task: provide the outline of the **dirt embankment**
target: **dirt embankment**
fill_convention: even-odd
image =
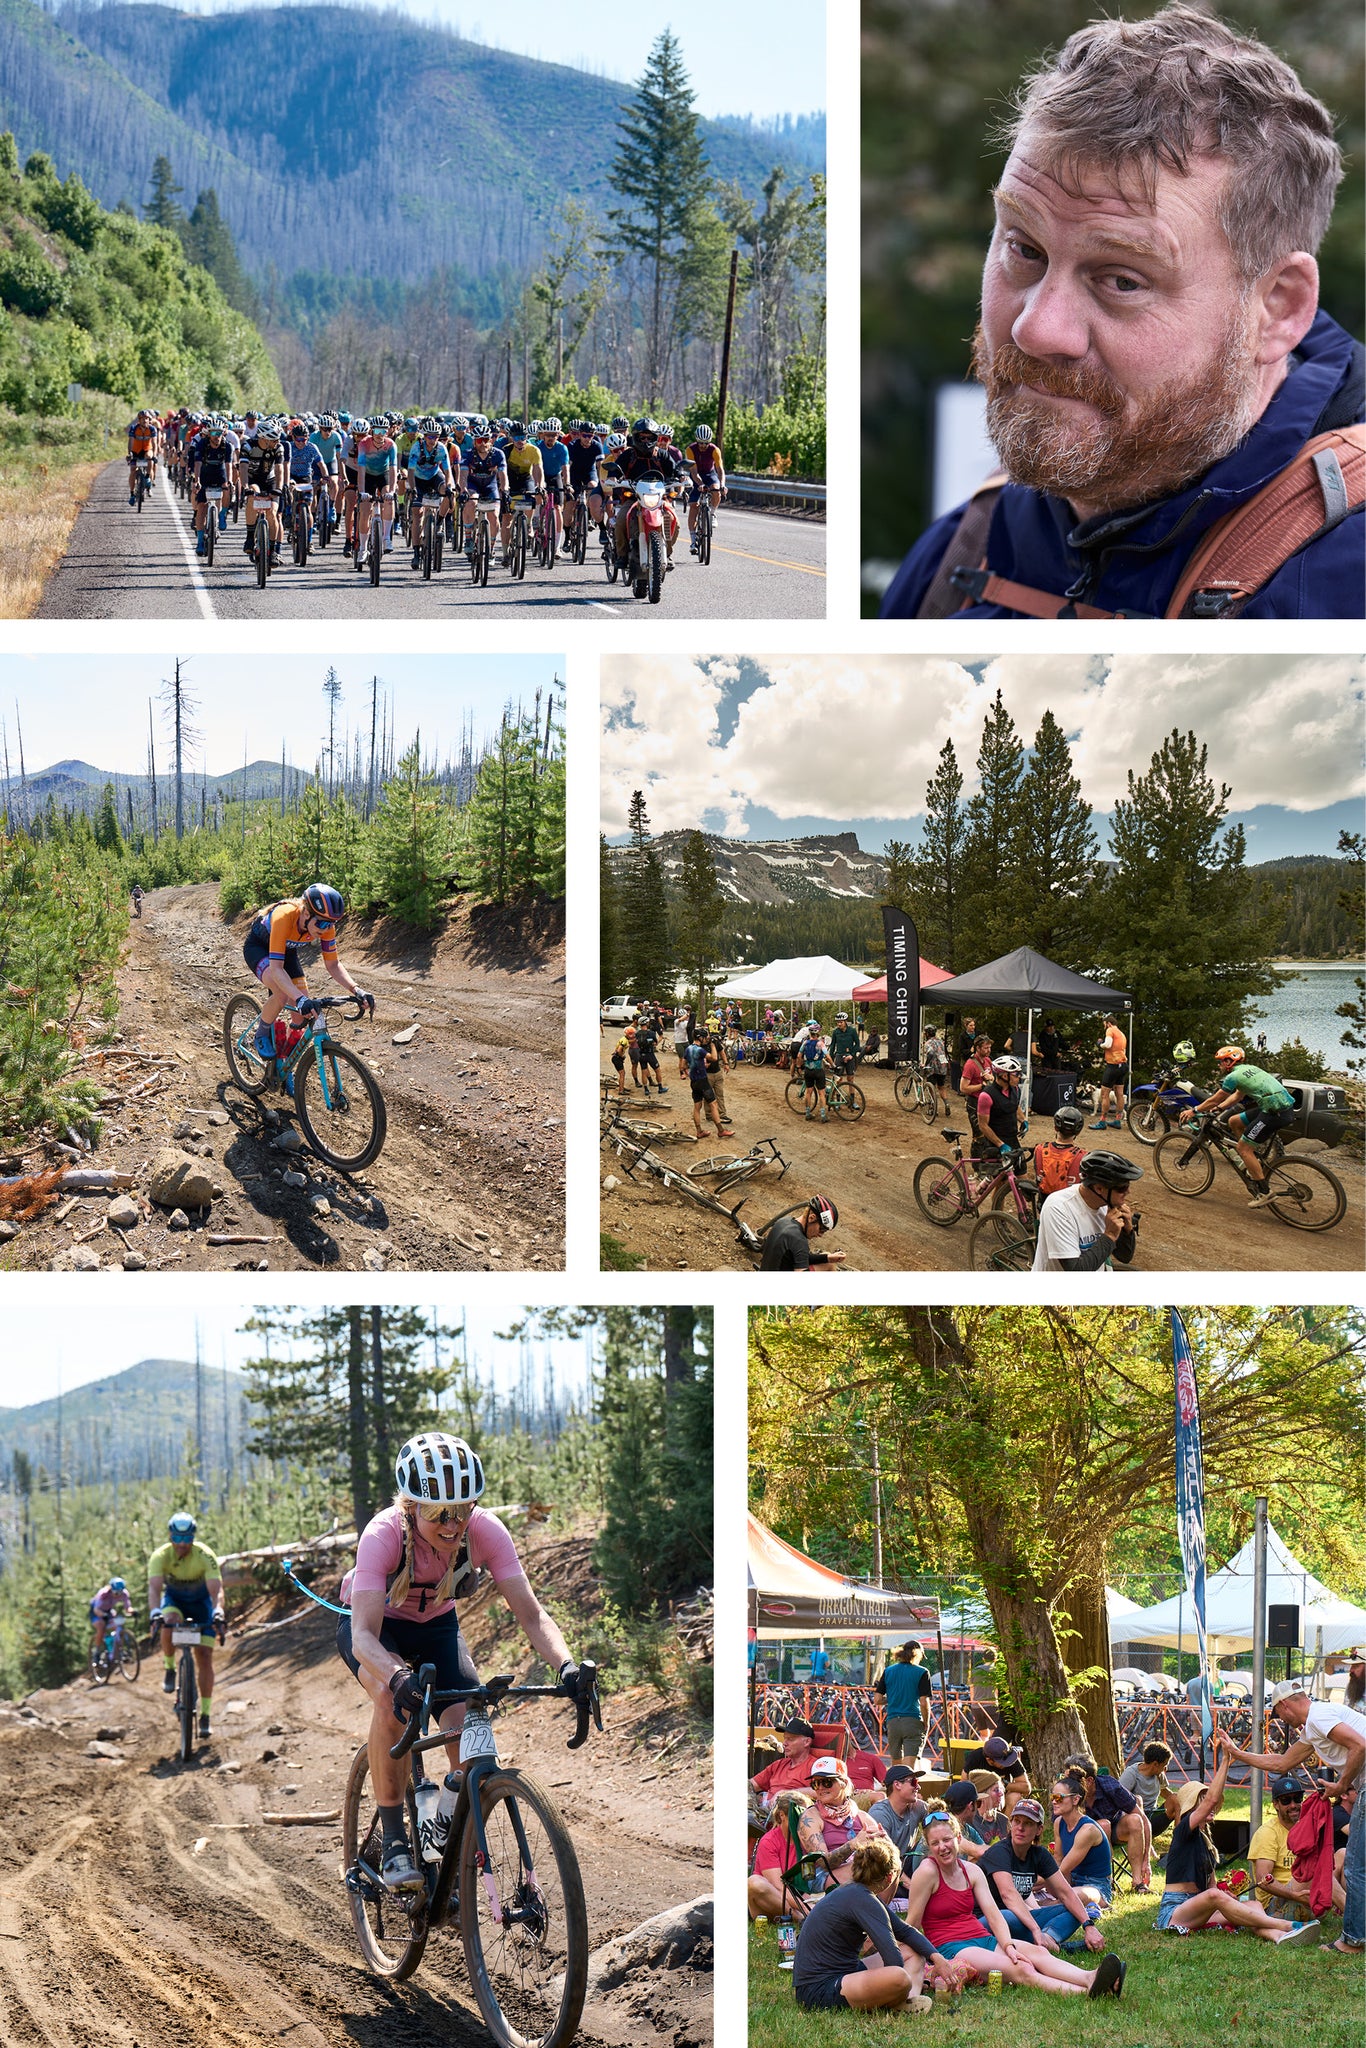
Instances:
[[[562,1267],[564,1254],[563,931],[463,907],[433,940],[387,921],[350,921],[342,954],[353,976],[377,997],[374,1023],[347,1023],[331,1012],[335,1036],[355,1049],[381,1081],[389,1130],[380,1158],[360,1175],[343,1176],[303,1150],[284,1152],[296,1119],[282,1089],[253,1099],[230,1080],[222,1047],[222,1018],[229,997],[253,987],[240,951],[247,919],[226,926],[216,910],[216,883],[155,890],[146,897],[118,977],[120,1045],[84,1070],[108,1081],[99,1143],[85,1164],[132,1175],[140,1220],[119,1230],[107,1222],[108,1197],[92,1196],[48,1210],[22,1228],[7,1250],[8,1263],[32,1271],[128,1266],[141,1270],[494,1270]],[[150,1161],[171,1144],[197,1162],[224,1193],[178,1230],[146,1194]],[[32,1152],[5,1172],[50,1167],[55,1159]],[[311,967],[309,985],[318,993],[337,992],[323,970]],[[210,1246],[209,1235],[266,1239],[260,1244]],[[114,1058],[124,1052],[158,1056],[156,1064]],[[391,1041],[416,1023],[416,1035],[402,1047]]]
[[[9,1818],[9,1865],[0,1886],[0,2041],[18,2048],[250,2048],[279,2039],[306,2048],[480,2048],[488,2040],[466,1977],[458,1935],[436,1933],[412,1982],[391,1989],[366,1973],[356,1946],[340,1873],[340,1825],[281,1827],[262,1822],[264,1811],[326,1811],[340,1806],[350,1758],[369,1717],[363,1694],[334,1651],[332,1617],[292,1596],[241,1617],[220,1656],[215,1687],[216,1740],[187,1766],[175,1760],[175,1722],[153,1658],[136,1684],[96,1689],[84,1680],[0,1710],[0,1795]],[[563,1747],[573,1723],[567,1705],[538,1700],[499,1719],[499,1753],[548,1785],[573,1835],[584,1879],[594,1952],[657,1913],[711,1891],[711,1755],[692,1742],[654,1692],[634,1691],[607,1700],[604,1732],[574,1754]],[[639,1968],[589,2002],[579,2040],[612,2048],[701,2048],[712,2039],[709,1942],[683,1968]],[[532,1582],[548,1596],[583,1577],[587,1544],[577,1539],[520,1544]],[[531,1668],[495,1640],[486,1598],[468,1620],[472,1647],[483,1670]],[[104,1729],[115,1757],[85,1754]]]
[[[663,1144],[659,1156],[684,1171],[696,1156],[745,1151],[758,1139],[773,1137],[789,1164],[781,1179],[773,1166],[726,1197],[729,1206],[745,1196],[744,1219],[756,1230],[789,1205],[819,1191],[834,1201],[841,1219],[832,1246],[846,1251],[848,1271],[966,1271],[971,1219],[943,1228],[929,1223],[913,1198],[913,1177],[922,1159],[952,1157],[941,1118],[934,1129],[895,1101],[892,1072],[873,1067],[858,1074],[868,1105],[860,1122],[808,1122],[785,1103],[788,1074],[772,1066],[743,1066],[725,1076],[727,1104],[734,1121],[734,1140],[722,1143],[708,1123],[701,1141]],[[1365,1248],[1363,1160],[1345,1144],[1333,1152],[1307,1142],[1291,1148],[1324,1163],[1343,1182],[1349,1206],[1340,1224],[1320,1235],[1292,1229],[1266,1211],[1249,1211],[1245,1186],[1221,1163],[1210,1191],[1198,1199],[1178,1197],[1158,1179],[1153,1155],[1127,1131],[1083,1134],[1083,1145],[1117,1150],[1144,1167],[1131,1201],[1141,1217],[1138,1251],[1130,1271],[1360,1271]],[[618,1155],[604,1143],[599,1172],[619,1184],[601,1197],[601,1227],[655,1270],[754,1270],[728,1221],[664,1187],[642,1168],[629,1178]],[[628,1115],[692,1133],[691,1091],[668,1047],[660,1047],[660,1064],[667,1092],[662,1098],[631,1087],[627,1068]],[[609,1059],[616,1033],[600,1034],[602,1075],[616,1081]],[[967,1132],[959,1103],[947,1127]],[[1051,1118],[1033,1123],[1031,1140],[1052,1129]],[[838,1274],[820,1284],[838,1286]]]

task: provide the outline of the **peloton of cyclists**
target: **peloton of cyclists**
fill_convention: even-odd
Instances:
[[[182,1510],[169,1519],[167,1541],[149,1556],[147,1567],[149,1614],[160,1614],[163,1661],[163,1692],[172,1696],[176,1689],[173,1626],[184,1623],[201,1629],[201,1641],[194,1649],[199,1695],[199,1737],[202,1742],[210,1740],[214,1681],[213,1642],[225,1623],[220,1562],[217,1556],[196,1540],[197,1526],[194,1516]]]
[[[368,1737],[370,1785],[382,1826],[381,1877],[394,1892],[421,1889],[423,1879],[409,1842],[403,1806],[408,1765],[388,1754],[423,1700],[415,1670],[426,1663],[435,1666],[437,1690],[475,1687],[480,1681],[459,1623],[457,1603],[489,1579],[502,1595],[538,1658],[557,1673],[560,1692],[577,1700],[580,1672],[556,1623],[537,1599],[504,1523],[478,1504],[486,1483],[482,1460],[466,1441],[432,1429],[405,1441],[394,1465],[397,1488],[392,1504],[374,1515],[359,1538],[355,1566],[342,1582],[341,1601],[347,1609],[336,1630],[337,1651],[373,1702]],[[432,1848],[443,1850],[459,1787],[459,1737],[466,1709],[457,1701],[440,1711],[450,1768],[432,1824]]]
[[[279,901],[260,909],[249,928],[243,947],[244,961],[267,993],[258,1024],[254,1048],[259,1058],[272,1061],[277,1055],[276,1021],[287,1006],[305,1017],[315,1014],[318,1005],[309,995],[298,948],[305,944],[317,944],[329,976],[373,1013],[374,997],[358,987],[342,964],[337,951],[337,935],[346,913],[342,893],[319,881],[307,887],[298,898]]]

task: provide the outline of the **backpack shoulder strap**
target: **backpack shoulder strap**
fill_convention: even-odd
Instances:
[[[941,558],[939,565],[916,614],[917,618],[944,618],[965,607],[972,600],[952,581],[955,568],[985,566],[985,546],[992,519],[1006,478],[1004,472],[998,472],[984,480],[969,500]]]
[[[1366,500],[1366,426],[1355,422],[1317,435],[1304,444],[1293,459],[1263,489],[1212,527],[1188,563],[1165,614],[1167,618],[1232,618],[1299,550],[1328,533]]]

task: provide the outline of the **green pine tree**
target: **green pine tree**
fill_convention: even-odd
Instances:
[[[685,841],[674,922],[673,941],[675,955],[688,977],[690,990],[695,990],[699,1014],[706,1014],[708,992],[707,977],[722,958],[722,939],[725,903],[717,881],[714,860],[704,834],[694,830]]]
[[[977,964],[995,958],[1021,943],[1021,922],[1014,898],[1014,851],[1019,825],[1019,793],[1024,764],[1024,749],[999,689],[984,724],[977,764],[979,788],[967,805],[967,831],[963,856],[964,884],[962,893],[964,954]]]
[[[433,778],[422,771],[420,739],[415,739],[400,761],[395,775],[385,784],[371,832],[367,881],[372,896],[402,921],[420,930],[433,929],[440,921],[440,908],[450,872],[450,815]]]
[[[672,949],[663,871],[652,838],[643,791],[633,791],[627,820],[632,842],[623,862],[619,895],[620,917],[620,969],[626,993],[641,999],[667,999],[672,990]]]
[[[697,211],[707,198],[708,170],[693,93],[675,35],[666,28],[655,41],[632,99],[623,109],[608,183],[624,204],[608,212],[614,231],[610,245],[618,256],[635,256],[644,266],[647,284],[646,343],[646,389],[652,406],[659,396],[671,348],[676,312],[677,268],[690,247]]]
[[[94,826],[95,843],[103,852],[121,855],[124,847],[118,817],[116,792],[112,782],[105,782]]]
[[[261,311],[258,295],[241,267],[231,231],[221,215],[216,191],[211,187],[198,193],[195,206],[182,230],[182,238],[188,258],[208,271],[215,279],[229,304],[253,321],[259,320]]]
[[[145,218],[154,224],[169,229],[179,236],[186,224],[184,212],[176,200],[184,188],[174,182],[174,174],[169,158],[159,154],[154,161],[151,177],[151,196],[143,209]]]
[[[922,955],[942,967],[962,972],[967,958],[960,954],[968,817],[962,798],[963,781],[952,740],[946,740],[927,788],[924,820],[914,862],[915,908],[918,915]]]
[[[1082,799],[1080,783],[1074,776],[1067,738],[1050,710],[1045,710],[1032,745],[1029,763],[1019,788],[1012,899],[1024,942],[1047,957],[1082,971],[1089,963],[1089,951],[1094,934],[1093,899],[1098,848],[1089,805]]]
[[[1360,936],[1366,917],[1366,892],[1363,888],[1363,880],[1366,876],[1366,838],[1344,831],[1339,834],[1338,851],[1355,865],[1355,876],[1350,885],[1339,892],[1338,905],[1347,915],[1359,949]],[[1347,1072],[1361,1074],[1366,1065],[1366,1017],[1366,979],[1359,975],[1355,979],[1356,996],[1337,1007],[1335,1014],[1344,1019],[1347,1028],[1341,1034],[1340,1043],[1356,1056],[1346,1059]]]
[[[620,993],[620,910],[617,883],[609,852],[605,833],[600,835],[599,910],[600,992],[604,1000]]]
[[[1128,775],[1127,796],[1116,803],[1109,828],[1113,862],[1098,901],[1096,958],[1114,984],[1132,994],[1139,1017],[1139,1039],[1158,1057],[1176,1040],[1191,1038],[1202,1056],[1245,1032],[1247,1001],[1276,987],[1276,976],[1266,963],[1273,950],[1280,909],[1274,893],[1246,871],[1244,830],[1224,825],[1231,790],[1208,776],[1207,751],[1194,734],[1172,730],[1142,776]]]
[[[24,1685],[29,1689],[57,1687],[66,1683],[84,1662],[83,1615],[75,1588],[69,1584],[61,1534],[49,1532],[44,1552],[30,1578],[24,1613],[24,1637],[20,1663]]]

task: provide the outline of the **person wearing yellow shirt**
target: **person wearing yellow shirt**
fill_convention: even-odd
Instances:
[[[197,1525],[194,1517],[183,1510],[169,1518],[168,1541],[151,1554],[147,1563],[149,1614],[161,1613],[161,1645],[164,1659],[163,1692],[174,1695],[176,1688],[172,1628],[177,1622],[199,1627],[203,1638],[194,1651],[200,1698],[199,1739],[210,1740],[214,1677],[213,1644],[215,1633],[224,1624],[221,1567],[218,1557],[196,1541]]]
[[[1255,1879],[1257,1899],[1272,1913],[1301,1922],[1313,1919],[1309,1884],[1295,1880],[1293,1870],[1294,1857],[1287,1844],[1288,1834],[1300,1817],[1304,1792],[1293,1776],[1279,1776],[1270,1785],[1273,1811],[1253,1834],[1246,1857]],[[1335,1880],[1333,1894],[1333,1910],[1342,1913],[1345,1895]]]

